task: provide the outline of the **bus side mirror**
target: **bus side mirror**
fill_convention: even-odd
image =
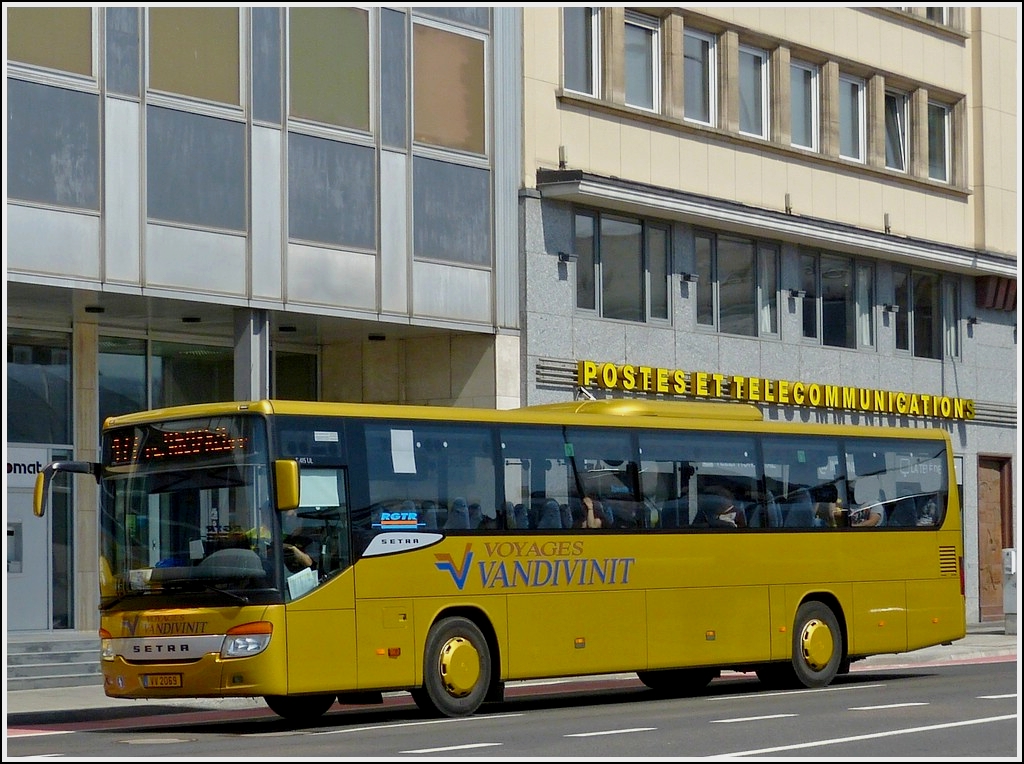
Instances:
[[[44,470],[38,473],[35,480],[33,499],[33,512],[36,517],[43,517],[45,513],[47,503],[46,499],[48,495],[51,479],[51,474]]]
[[[54,475],[59,471],[93,475],[98,482],[101,468],[98,463],[79,461],[60,461],[50,463],[37,474],[33,495],[33,512],[35,516],[40,517],[44,516],[48,501],[50,486]]]
[[[295,509],[299,506],[299,469],[298,462],[294,460],[274,460],[276,503],[277,511],[285,511]]]

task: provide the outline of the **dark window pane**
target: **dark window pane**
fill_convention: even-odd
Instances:
[[[642,240],[642,227],[639,221],[603,217],[601,221],[601,263],[602,313],[603,317],[635,321],[643,321],[644,315]]]
[[[756,336],[755,308],[755,253],[754,242],[750,240],[741,240],[719,237],[717,257],[720,309],[720,327],[721,332],[750,336]]]

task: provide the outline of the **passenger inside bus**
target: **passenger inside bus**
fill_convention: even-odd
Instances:
[[[877,501],[880,495],[880,488],[874,484],[878,482],[872,478],[860,478],[847,484],[851,503],[848,515],[849,526],[860,528],[878,526],[884,524],[884,516],[883,511]]]
[[[580,527],[594,529],[610,527],[610,522],[605,513],[602,503],[598,500],[585,496],[582,501],[584,511]]]
[[[738,505],[731,490],[724,486],[716,485],[708,488],[699,498],[699,504],[704,523],[711,527],[737,528],[746,526],[746,514]]]

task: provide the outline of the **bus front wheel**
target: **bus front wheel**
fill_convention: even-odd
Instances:
[[[411,693],[419,708],[451,717],[465,716],[474,713],[484,701],[491,679],[491,655],[485,638],[479,627],[470,619],[462,617],[450,617],[436,623],[429,632],[424,653],[424,685]]]
[[[265,702],[272,711],[283,718],[292,721],[304,721],[316,719],[324,715],[335,702],[337,698],[333,695],[303,695],[289,696],[277,695],[264,697]]]
[[[839,671],[844,659],[843,635],[838,621],[831,608],[819,601],[809,601],[802,604],[798,610],[794,625],[792,665],[796,680],[802,685],[809,688],[824,687],[831,683]]]

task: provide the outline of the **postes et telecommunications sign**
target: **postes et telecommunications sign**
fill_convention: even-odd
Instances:
[[[871,388],[731,375],[709,372],[580,360],[577,364],[577,383],[582,386],[651,394],[760,403],[826,408],[877,414],[892,414],[964,420],[974,419],[975,408],[973,399]]]

